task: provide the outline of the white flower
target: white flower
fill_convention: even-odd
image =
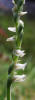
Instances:
[[[12,0],[12,3],[15,4],[14,0]]]
[[[16,27],[8,27],[8,30],[14,32],[16,32]]]
[[[22,16],[27,14],[27,12],[19,12],[19,15]]]
[[[17,51],[16,49],[16,56],[24,57],[23,56],[25,55],[24,51],[18,49]]]
[[[15,37],[11,37],[6,39],[7,43],[9,41],[14,41],[15,39]]]
[[[24,28],[24,22],[22,20],[18,20],[18,27],[20,23]]]
[[[23,71],[27,65],[27,63],[22,64],[18,63],[16,63],[15,66],[16,66],[16,70],[22,69]]]
[[[14,75],[15,82],[23,82],[25,80],[26,76],[27,75]]]

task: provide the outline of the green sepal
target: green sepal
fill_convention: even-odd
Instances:
[[[22,6],[23,2],[22,0],[17,0],[17,3],[18,9]]]
[[[9,88],[13,82],[13,78],[9,75],[7,81],[7,88]]]
[[[22,24],[19,25],[17,31],[18,29],[18,34],[20,34],[20,32],[21,32],[23,28]]]
[[[16,22],[18,18],[18,13],[16,12],[13,13],[14,21]]]
[[[8,73],[9,74],[13,71],[14,67],[14,62],[9,66]]]
[[[23,1],[24,0],[14,0],[18,7],[20,7],[22,5]]]

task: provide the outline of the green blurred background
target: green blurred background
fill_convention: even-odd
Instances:
[[[22,47],[25,51],[26,52],[26,56],[24,56],[24,58],[22,60],[23,64],[25,62],[27,62],[27,66],[25,70],[22,72],[25,73],[27,76],[27,78],[25,82],[23,83],[17,83],[13,84],[12,88],[11,86],[12,90],[11,88],[12,92],[12,100],[35,100],[35,19],[31,17],[31,18],[27,16],[29,15],[26,15],[22,18],[24,22],[24,33]],[[6,43],[6,38],[12,36],[14,33],[8,31],[8,27],[11,26],[15,26],[12,15],[11,16],[11,12],[10,14],[6,14],[2,13],[4,14],[0,15],[0,100],[8,100],[6,99],[7,91],[6,85],[7,81],[8,73],[8,68],[11,63],[12,59],[12,48],[11,43]],[[3,33],[7,35],[6,36],[4,35],[3,34]]]

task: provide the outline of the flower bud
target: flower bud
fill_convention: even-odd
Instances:
[[[17,0],[18,2],[17,3],[18,9],[22,6],[23,2],[23,0]]]
[[[23,0],[14,0],[18,7],[19,9],[23,3]]]
[[[23,40],[23,36],[24,32],[23,30],[24,30],[23,28],[19,35],[20,42],[21,41]]]
[[[17,28],[18,32],[19,33],[20,33],[24,27],[24,24],[22,20],[18,20],[18,30]]]

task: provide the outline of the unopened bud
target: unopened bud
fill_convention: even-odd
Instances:
[[[23,0],[14,0],[18,7],[19,9],[23,3]]]
[[[24,24],[22,20],[18,20],[18,28],[17,29],[19,34],[21,32],[24,27]]]

